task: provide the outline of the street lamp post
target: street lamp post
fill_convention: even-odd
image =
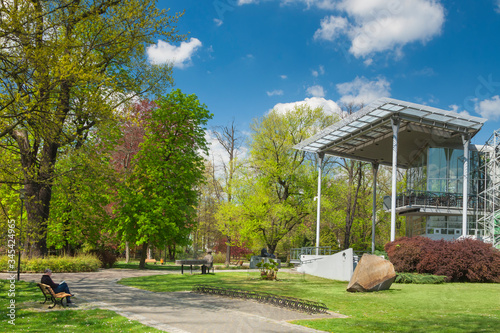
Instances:
[[[25,199],[24,193],[24,189],[19,189],[21,203],[20,220],[19,234],[18,245],[18,258],[17,277],[17,281],[21,280],[20,279],[20,273],[21,255],[21,248],[20,244],[21,244],[20,240],[22,235],[22,219],[24,203],[24,197]]]

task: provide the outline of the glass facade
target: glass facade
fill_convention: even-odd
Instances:
[[[464,153],[463,149],[441,148],[427,148],[416,156],[407,172],[407,198],[411,199],[416,194],[424,197],[423,204],[442,211],[439,215],[407,216],[407,236],[411,237],[420,235],[435,239],[444,239],[449,240],[459,238],[462,234],[462,215],[459,211],[463,205],[463,181]],[[468,209],[478,208],[477,194],[481,192],[484,176],[480,168],[480,156],[477,150],[471,148],[469,164]],[[474,216],[468,216],[468,223],[469,234],[475,235],[479,233]],[[450,212],[449,208],[453,207],[454,211]]]

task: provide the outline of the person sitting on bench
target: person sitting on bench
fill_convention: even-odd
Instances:
[[[213,266],[213,259],[212,250],[208,250],[207,253],[203,259],[204,259],[207,261],[206,270],[208,274],[210,270]]]
[[[54,283],[52,279],[51,278],[52,272],[48,267],[44,272],[44,274],[41,279],[41,283],[45,284],[51,287],[54,292],[55,293],[64,292],[68,294],[71,294],[71,296],[74,296],[70,291],[68,286],[66,282],[61,282],[60,284]],[[69,296],[67,298],[67,304],[71,304],[72,303]]]

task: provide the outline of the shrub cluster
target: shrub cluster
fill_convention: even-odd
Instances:
[[[271,259],[267,262],[266,263],[264,259],[262,259],[262,261],[256,264],[256,265],[259,269],[261,273],[261,279],[266,280],[277,280],[277,273],[279,269],[278,264],[275,260]]]
[[[226,254],[225,253],[217,252],[213,257],[213,262],[216,263],[220,264],[221,263],[225,263],[226,258]]]
[[[447,281],[464,282],[464,281],[477,282],[500,282],[500,251],[489,244],[481,241],[468,238],[454,241],[434,240],[424,237],[404,237],[386,244],[385,249],[391,262],[397,272],[413,272],[447,276]]]
[[[112,268],[112,267],[116,262],[118,257],[117,256],[114,250],[106,249],[100,249],[96,250],[92,250],[91,253],[97,257],[100,261],[100,267],[105,268]]]
[[[73,257],[66,256],[60,257],[32,258],[33,259],[25,258],[21,258],[21,272],[30,272],[37,273],[44,272],[45,268],[49,268],[54,272],[88,272],[97,271],[101,264],[100,260],[96,257],[92,255],[86,254]],[[8,264],[9,257],[3,255],[0,259],[0,271],[10,271]],[[15,259],[15,270],[17,270],[17,256]]]

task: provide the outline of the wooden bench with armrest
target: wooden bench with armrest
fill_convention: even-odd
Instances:
[[[184,265],[189,265],[191,270],[191,275],[192,273],[193,265],[201,265],[202,273],[203,274],[209,273],[210,269],[214,272],[213,262],[209,262],[208,260],[204,259],[185,259],[181,260],[176,260],[175,263],[177,265],[181,265],[181,274],[183,274],[184,270]]]
[[[56,294],[51,287],[45,284],[40,283],[36,283],[42,292],[45,297],[45,301],[40,304],[45,304],[48,300],[52,301],[53,305],[48,307],[51,309],[57,305],[58,304],[59,304],[64,307],[63,300],[67,297],[68,297],[73,295],[64,292],[60,292]]]

